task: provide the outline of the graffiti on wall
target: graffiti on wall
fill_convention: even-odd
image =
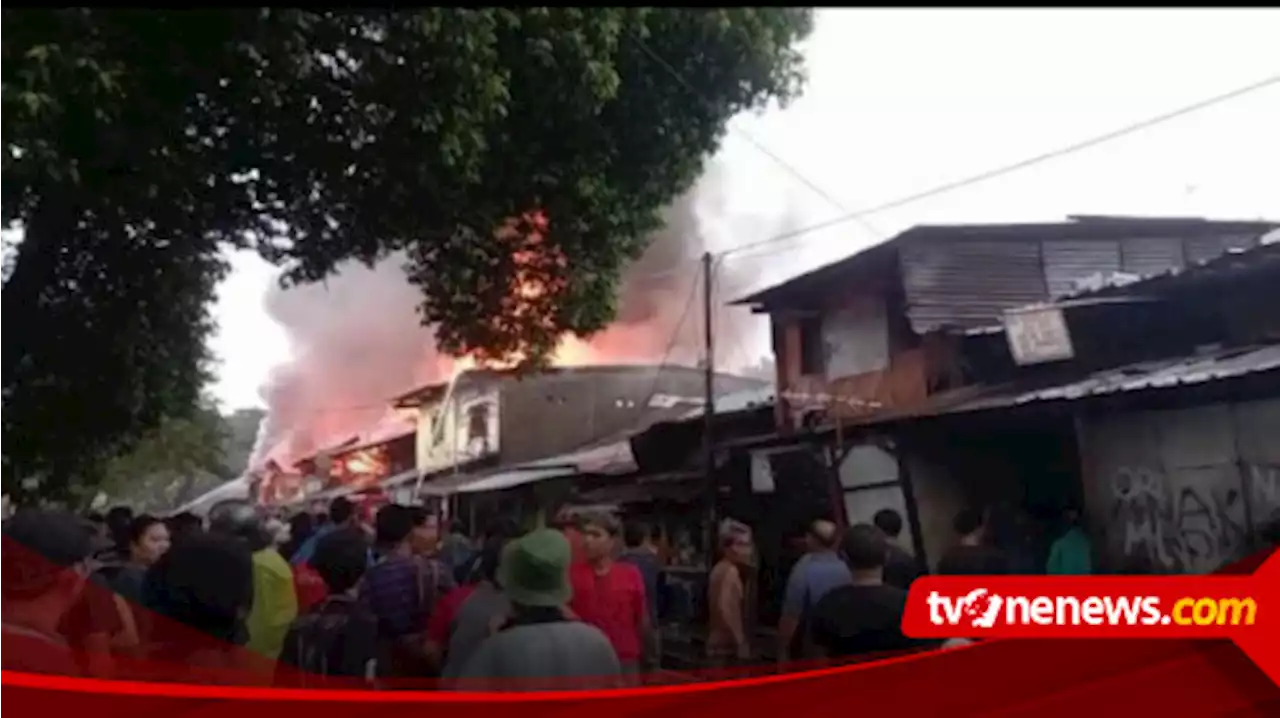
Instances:
[[[1265,523],[1280,521],[1280,465],[1268,464],[1250,464],[1246,466],[1251,494],[1251,513],[1255,525],[1260,526]]]
[[[1199,573],[1215,570],[1241,553],[1247,542],[1245,504],[1237,474],[1230,467],[1169,475],[1159,469],[1125,466],[1115,470],[1112,482],[1112,523],[1119,531],[1119,549],[1127,559],[1148,561],[1155,571]]]

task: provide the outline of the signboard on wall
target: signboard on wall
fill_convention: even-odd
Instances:
[[[1010,351],[1016,363],[1020,365],[1027,365],[1067,360],[1074,357],[1074,349],[1062,308],[1049,306],[1007,311],[1004,316],[1004,323]]]

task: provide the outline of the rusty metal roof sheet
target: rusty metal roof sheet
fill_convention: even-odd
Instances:
[[[956,404],[937,413],[955,413],[1012,407],[1045,401],[1067,401],[1143,390],[1172,388],[1200,384],[1280,369],[1280,343],[1242,348],[1219,349],[1193,356],[1142,362],[1122,367],[1104,370],[1071,382],[1028,390],[995,390],[989,394]]]

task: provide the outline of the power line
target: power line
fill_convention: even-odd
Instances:
[[[858,221],[866,216],[876,214],[997,177],[1108,142],[1177,118],[1257,91],[1280,82],[1280,75],[1274,75],[1266,79],[1129,125],[1124,127],[1010,164],[996,167],[962,179],[952,181],[908,196],[835,218],[827,221],[727,250],[723,254],[732,255],[760,247],[790,240],[851,221]]]
[[[744,130],[730,125],[729,129],[740,135],[754,147],[824,200],[843,212],[849,212],[848,207],[758,140]],[[688,81],[683,74],[653,50],[634,33],[630,33],[631,39],[644,53],[705,104],[711,106],[715,104]],[[874,236],[880,237],[884,235],[865,220],[859,219],[859,223]]]
[[[732,321],[728,321],[728,317],[722,317],[726,320],[720,323],[717,336],[726,338],[730,349],[727,353],[728,364],[732,366],[735,358],[741,358],[743,368],[751,368],[755,366],[750,351],[745,348],[739,331],[740,327]],[[715,298],[713,303],[717,306],[723,306],[723,299],[722,286],[717,282],[712,286]],[[712,269],[713,277],[718,277],[718,271],[723,257],[718,257]]]
[[[654,380],[648,393],[647,404],[656,395],[662,372],[675,348],[678,343],[679,337],[693,305],[700,282],[696,275],[692,282],[681,313],[677,322],[673,328],[666,347],[660,359],[655,365]]]

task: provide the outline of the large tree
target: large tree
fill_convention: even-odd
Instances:
[[[141,10],[85,9],[4,10],[2,219],[26,232],[5,287],[4,450],[6,489],[17,475],[44,474],[48,490],[78,475],[91,482],[93,468],[161,420],[192,410],[207,370],[208,305],[225,268],[225,246],[251,247],[286,269],[288,281],[319,281],[344,259],[374,260],[399,249],[408,252],[412,280],[422,291],[422,321],[435,325],[445,351],[541,361],[563,333],[591,334],[613,317],[618,275],[659,222],[659,210],[694,181],[734,114],[795,95],[803,76],[795,43],[811,30],[811,9],[594,8],[297,10],[293,9]]]
[[[136,511],[164,511],[174,508],[217,486],[235,475],[225,451],[232,429],[227,420],[214,408],[206,403],[186,418],[163,418],[158,425],[143,435],[130,450],[106,461],[100,487],[78,487],[86,493],[104,492],[112,504],[121,503],[134,507]]]

